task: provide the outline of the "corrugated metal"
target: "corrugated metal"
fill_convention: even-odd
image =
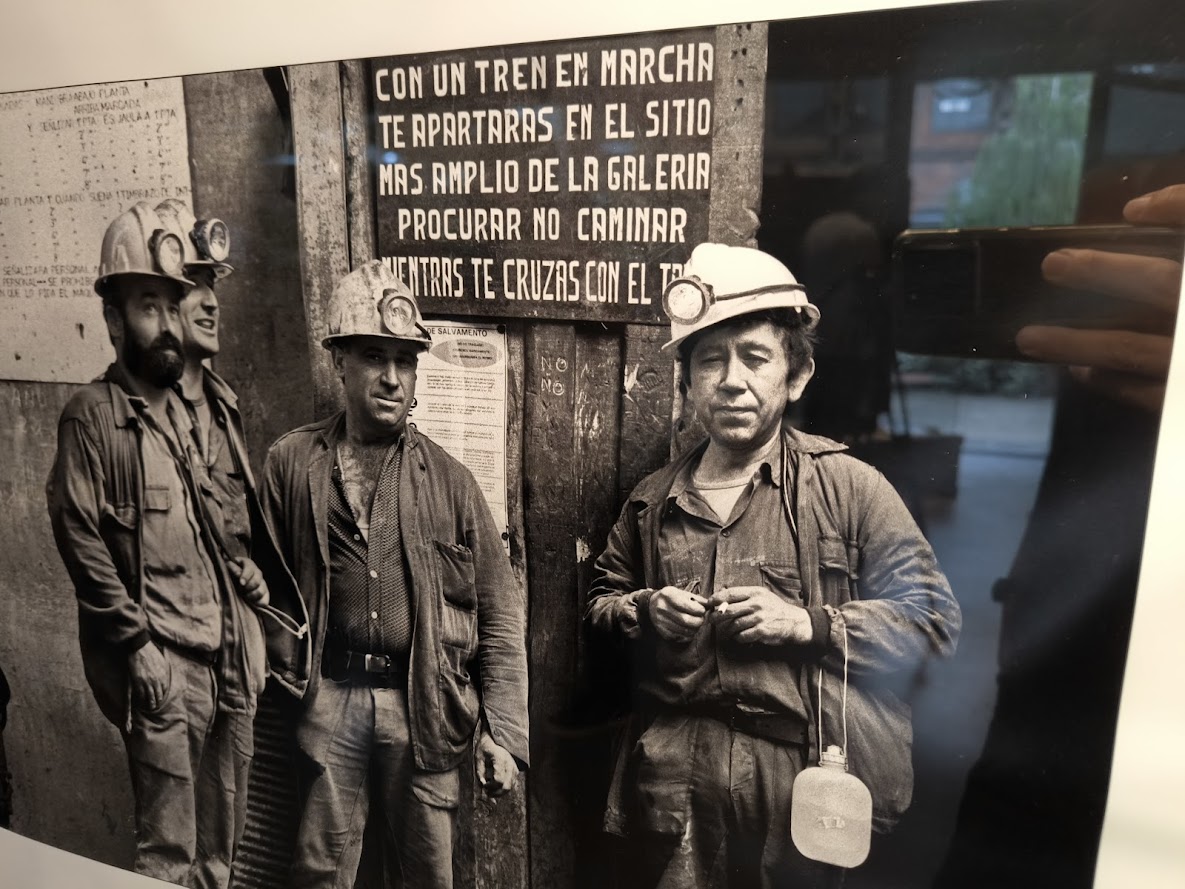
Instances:
[[[237,854],[231,884],[234,889],[286,889],[299,818],[297,778],[294,737],[294,704],[280,688],[270,684],[260,700],[255,723],[255,752],[249,782],[247,823]]]

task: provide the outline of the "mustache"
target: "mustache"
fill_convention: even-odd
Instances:
[[[172,350],[179,353],[182,351],[182,345],[178,337],[168,331],[164,331],[147,347],[146,352],[161,352],[167,350]]]

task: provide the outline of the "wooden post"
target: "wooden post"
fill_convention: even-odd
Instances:
[[[528,328],[525,346],[525,417],[524,466],[530,468],[525,486],[526,518],[525,527],[530,555],[528,586],[530,591],[528,655],[531,680],[530,712],[532,765],[529,786],[529,834],[532,886],[571,886],[574,879],[571,799],[563,792],[569,781],[568,766],[556,745],[553,725],[564,715],[575,669],[575,641],[572,636],[577,611],[574,542],[577,538],[573,460],[576,359],[576,337],[572,324],[534,324]]]
[[[765,90],[768,53],[768,23],[723,25],[716,29],[716,53],[712,182],[710,191],[708,241],[733,245],[756,246],[762,183]],[[676,362],[672,384],[672,420],[670,450],[672,457],[703,438],[706,434],[679,391],[679,369]]]
[[[320,344],[328,329],[326,307],[334,286],[349,270],[341,82],[337,63],[318,63],[288,68],[296,171],[297,216],[299,231],[299,256],[314,389],[314,414],[320,418],[340,409],[342,402],[339,384],[328,352]]]
[[[768,25],[764,23],[719,26],[716,30],[716,52],[712,179],[710,197],[708,236],[710,241],[755,247],[762,182],[765,83],[768,49]]]
[[[343,105],[349,260],[350,267],[354,268],[377,257],[375,228],[374,183],[371,160],[368,156],[369,114],[367,83],[367,63],[363,60],[342,61],[340,69]]]

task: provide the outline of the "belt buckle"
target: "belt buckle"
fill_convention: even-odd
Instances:
[[[367,672],[374,673],[384,673],[389,672],[391,661],[389,656],[366,654],[364,660],[364,667]]]

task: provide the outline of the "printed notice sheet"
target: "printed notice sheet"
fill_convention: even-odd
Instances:
[[[102,238],[109,222],[138,200],[154,206],[166,197],[190,198],[187,131],[181,78],[44,90],[0,95],[0,245],[0,306],[5,322],[0,328],[0,379],[82,383],[93,379],[112,361],[113,353],[93,283],[97,275]]]
[[[506,494],[507,386],[506,338],[497,325],[441,321],[425,322],[434,344],[419,360],[415,406],[409,415],[419,430],[425,433],[472,472],[485,496],[498,530],[505,532],[509,526]]]

